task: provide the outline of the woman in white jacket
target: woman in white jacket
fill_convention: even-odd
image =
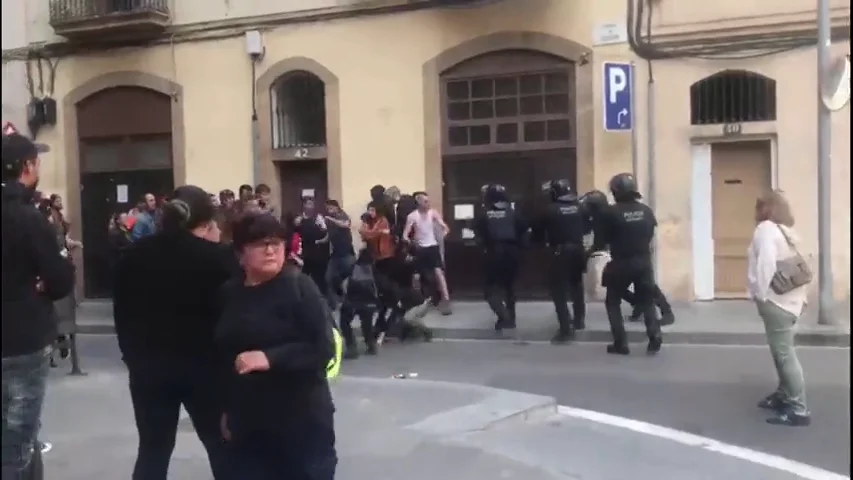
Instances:
[[[778,262],[798,255],[796,248],[797,236],[793,230],[794,220],[788,203],[781,191],[775,191],[758,199],[756,206],[756,218],[757,224],[749,250],[748,283],[750,295],[756,302],[759,314],[764,323],[768,342],[779,379],[778,389],[760,402],[758,407],[773,411],[775,415],[767,420],[770,424],[793,426],[804,426],[810,424],[810,414],[806,405],[805,384],[802,368],[797,356],[794,343],[796,322],[800,317],[806,302],[807,286],[802,286],[783,294],[778,294],[771,289],[771,281],[777,270]]]

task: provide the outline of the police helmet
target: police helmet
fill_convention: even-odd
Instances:
[[[630,198],[637,199],[641,198],[636,181],[633,175],[629,173],[621,173],[612,177],[609,182],[609,188],[615,199],[619,199]]]
[[[509,204],[506,189],[502,184],[486,184],[481,187],[481,195],[482,193],[484,203],[488,206],[493,206],[504,210]]]
[[[568,180],[563,179],[548,181],[548,192],[550,193],[552,200],[563,202],[576,202],[578,198],[576,193],[573,190]]]
[[[583,195],[580,200],[582,204],[589,206],[596,207],[608,204],[608,200],[607,195],[603,192],[599,190],[591,190]]]

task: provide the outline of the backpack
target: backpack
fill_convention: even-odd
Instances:
[[[369,263],[356,263],[354,266],[347,283],[346,294],[347,301],[354,303],[373,303],[378,301],[378,289],[376,283],[372,265]]]
[[[343,338],[326,303],[320,299],[324,307],[326,319],[326,336],[332,347],[333,355],[327,364],[325,370],[325,377],[330,380],[335,378],[339,375],[342,361],[343,349]],[[304,297],[298,282],[301,275],[303,275],[299,270],[285,267],[286,275],[294,291],[294,295],[298,302],[302,302]]]

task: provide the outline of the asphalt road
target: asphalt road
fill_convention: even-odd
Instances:
[[[850,476],[850,350],[834,348],[804,348],[799,352],[806,374],[809,404],[813,414],[812,426],[805,428],[774,427],[765,423],[766,414],[754,407],[757,401],[775,388],[775,374],[766,347],[668,346],[658,357],[646,357],[638,344],[632,357],[615,357],[604,354],[603,345],[585,344],[558,347],[542,344],[520,345],[495,342],[438,342],[431,344],[384,347],[378,357],[365,357],[346,364],[343,371],[347,375],[381,377],[404,373],[418,373],[418,378],[477,384],[556,397],[560,404],[603,412],[657,424],[795,460]],[[80,339],[84,368],[98,369],[119,367],[118,354],[114,338],[109,336],[91,336]]]

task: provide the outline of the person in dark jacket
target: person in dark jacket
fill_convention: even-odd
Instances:
[[[379,293],[373,259],[368,249],[362,249],[359,254],[350,276],[346,281],[345,292],[340,309],[340,326],[346,346],[345,358],[354,359],[359,357],[357,341],[351,324],[355,317],[359,318],[360,327],[368,355],[378,354],[377,337],[374,331],[374,323],[380,304]]]
[[[17,133],[2,137],[2,421],[2,478],[42,478],[40,454],[37,438],[49,367],[51,348],[57,333],[56,313],[52,302],[71,294],[74,283],[74,269],[68,258],[60,253],[54,231],[46,218],[33,206],[32,198],[39,179],[40,153],[48,150]]]
[[[190,416],[198,436],[206,449],[215,480],[226,478],[224,447],[220,434],[219,421],[222,410],[214,332],[219,313],[218,295],[222,285],[240,271],[233,251],[218,241],[220,233],[215,219],[216,209],[206,191],[194,186],[181,186],[163,206],[161,230],[154,235],[140,239],[125,250],[116,267],[113,298],[115,327],[120,350],[129,373],[129,384],[139,438],[138,454],[132,480],[165,480],[175,443],[180,409],[182,405]]]
[[[233,478],[241,480],[333,480],[337,463],[333,417],[334,406],[326,375],[326,367],[335,355],[333,322],[324,297],[311,279],[293,267],[285,265],[285,246],[286,230],[274,216],[264,213],[244,215],[234,226],[233,243],[244,271],[244,277],[230,281],[222,290],[223,310],[216,336],[225,364],[225,414],[222,419],[223,436],[228,439],[232,458]]]

